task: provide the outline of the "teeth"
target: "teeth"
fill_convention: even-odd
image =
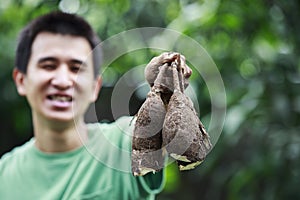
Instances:
[[[51,98],[49,99],[63,102],[69,102],[73,99],[71,97],[67,96],[60,96],[54,95],[49,97]]]

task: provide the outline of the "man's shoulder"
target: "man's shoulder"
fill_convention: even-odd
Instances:
[[[131,143],[133,126],[132,121],[132,117],[125,116],[118,119],[113,122],[105,123],[94,123],[88,125],[89,133],[89,140],[87,145],[85,146],[89,153],[91,153],[96,159],[102,163],[105,163],[105,165],[117,170],[129,173],[131,171],[130,167]]]
[[[9,152],[6,153],[1,157],[0,162],[0,172],[2,172],[8,168],[11,168],[11,166],[18,166],[18,163],[23,163],[27,160],[26,158],[28,154],[28,152],[32,147],[34,144],[34,139],[32,139],[20,146],[16,147]]]
[[[119,118],[112,122],[103,121],[105,122],[103,122],[89,123],[88,126],[90,130],[96,130],[96,131],[100,129],[104,131],[111,129],[119,129],[119,131],[124,131],[132,129],[134,126],[134,117],[132,116],[123,116]]]
[[[89,133],[91,137],[103,136],[107,139],[114,142],[127,140],[132,138],[131,137],[133,132],[134,126],[134,118],[131,116],[124,116],[119,118],[113,122],[96,123],[88,124]]]
[[[1,162],[6,162],[8,160],[13,159],[17,157],[23,156],[25,154],[26,156],[26,152],[34,145],[34,139],[32,139],[28,141],[27,142],[20,146],[18,146],[13,149],[9,152],[6,153],[1,157],[0,162],[3,163]]]

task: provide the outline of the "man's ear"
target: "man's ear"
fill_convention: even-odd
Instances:
[[[93,101],[91,102],[95,102],[97,99],[102,86],[102,78],[103,77],[99,76],[95,79],[94,85],[95,83],[94,88],[94,90],[93,95],[91,100]]]
[[[13,78],[17,88],[18,93],[22,96],[26,96],[26,91],[24,83],[25,75],[25,74],[20,71],[16,68],[13,71]]]

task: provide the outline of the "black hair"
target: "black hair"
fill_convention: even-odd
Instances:
[[[99,44],[100,40],[89,24],[83,18],[79,16],[74,14],[64,13],[60,11],[55,11],[39,17],[35,19],[24,28],[21,32],[19,36],[19,40],[17,45],[16,54],[15,67],[25,74],[27,70],[27,66],[31,55],[31,50],[33,42],[36,36],[41,32],[46,32],[57,33],[65,35],[69,35],[78,36],[84,37],[89,43],[93,52],[93,62],[95,78],[99,74],[100,66],[102,62],[102,50]]]

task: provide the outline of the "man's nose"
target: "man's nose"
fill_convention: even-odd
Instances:
[[[66,89],[72,86],[73,85],[73,81],[67,65],[62,65],[58,67],[54,74],[54,76],[51,82],[52,85],[58,89]]]

